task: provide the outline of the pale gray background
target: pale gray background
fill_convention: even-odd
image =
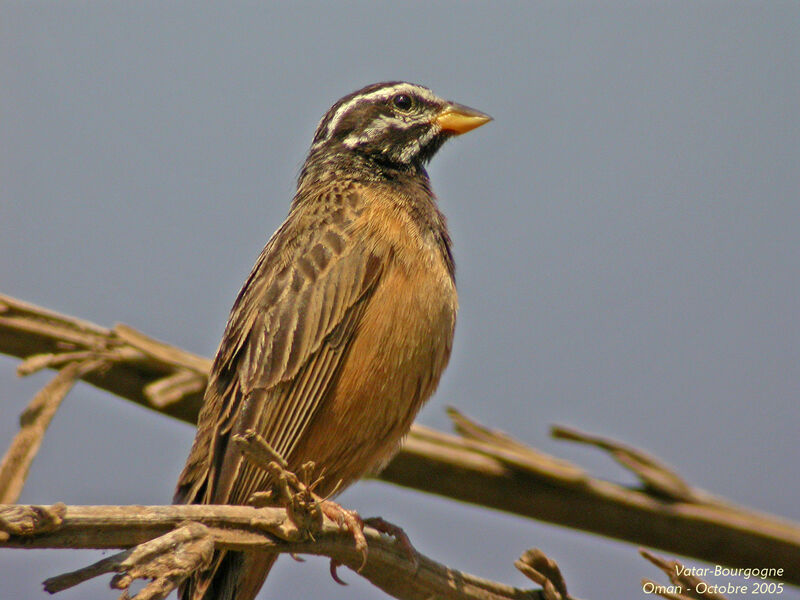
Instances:
[[[495,116],[495,122],[446,146],[429,169],[455,241],[461,304],[453,360],[438,392],[418,420],[447,430],[444,407],[451,403],[486,424],[627,483],[632,478],[591,451],[547,439],[550,423],[568,424],[644,447],[675,466],[691,481],[745,505],[800,520],[798,453],[799,402],[800,154],[800,6],[796,3],[567,3],[521,4],[417,2],[280,5],[134,2],[3,2],[0,6],[0,291],[104,326],[119,321],[206,356],[216,349],[231,303],[263,243],[285,216],[299,169],[319,117],[338,97],[370,82],[396,78],[414,81]],[[401,523],[420,550],[450,565],[517,585],[529,585],[511,564],[526,547],[539,546],[560,563],[574,594],[599,599],[643,597],[638,580],[659,575],[627,545],[372,482],[357,485],[340,498],[345,505]],[[167,503],[193,437],[193,428],[81,385],[64,401],[34,465],[22,502],[94,504]],[[298,564],[286,559],[275,569],[261,598],[380,598],[384,595],[344,569],[347,589],[333,584],[321,559]],[[43,598],[41,579],[94,561],[100,553],[1,551],[0,599]],[[5,447],[16,430],[16,416],[50,373],[18,383],[13,360],[1,358],[0,442]],[[63,599],[114,598],[105,578],[59,595]]]

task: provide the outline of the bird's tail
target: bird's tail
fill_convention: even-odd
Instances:
[[[179,587],[179,596],[181,600],[254,600],[279,554],[264,552],[252,552],[216,551],[210,568],[193,575]]]

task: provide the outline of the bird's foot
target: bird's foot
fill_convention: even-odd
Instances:
[[[288,471],[284,471],[278,481],[282,503],[286,509],[289,517],[301,530],[305,532],[313,539],[313,534],[321,529],[323,521],[323,512],[321,508],[322,499],[313,490],[318,482],[309,483],[305,477],[300,478]]]
[[[418,554],[407,535],[402,528],[379,517],[372,517],[363,520],[363,523],[375,529],[379,532],[394,538],[409,560],[412,564],[412,567],[415,573],[419,565],[418,560]]]
[[[313,539],[315,533],[321,529],[323,521],[323,513],[322,505],[325,501],[313,491],[320,480],[309,483],[305,471],[306,464],[301,469],[300,477],[273,462],[270,466],[273,477],[273,489],[269,494],[271,498],[286,509],[288,516],[301,532]]]
[[[356,550],[360,552],[362,557],[362,562],[357,572],[361,571],[366,564],[368,553],[367,541],[363,531],[365,526],[369,526],[381,533],[394,538],[412,565],[412,569],[415,573],[419,565],[418,555],[409,538],[402,528],[387,521],[380,517],[374,517],[363,520],[355,510],[348,510],[329,500],[323,500],[320,504],[323,514],[335,522],[341,527],[351,532],[355,540]],[[338,576],[337,568],[342,564],[333,558],[330,564],[330,572],[333,579],[341,585],[348,585]]]
[[[342,528],[350,532],[354,539],[356,551],[360,553],[362,561],[356,572],[360,572],[365,566],[367,561],[368,551],[366,538],[363,531],[365,525],[364,521],[356,511],[345,509],[336,503],[326,499],[320,501],[319,504],[322,513],[336,523]],[[332,561],[331,566],[331,573],[334,579],[339,583],[343,584],[336,574],[336,567],[339,565]]]
[[[280,506],[286,509],[289,518],[303,535],[313,538],[313,534],[322,527],[323,516],[318,504],[323,500],[313,490],[322,482],[322,476],[312,481],[315,470],[314,462],[308,462],[302,465],[296,474],[289,470],[286,460],[269,445],[263,437],[253,430],[248,430],[240,435],[235,435],[233,439],[248,461],[270,475],[271,484],[270,489],[253,493],[248,500],[248,504],[258,507],[273,506]]]

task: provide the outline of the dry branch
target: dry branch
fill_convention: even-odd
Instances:
[[[754,564],[784,567],[783,580],[800,585],[800,526],[790,521],[721,503],[716,499],[711,503],[669,500],[646,489],[634,489],[590,476],[574,466],[519,444],[513,451],[506,440],[500,445],[471,438],[459,438],[417,426],[401,452],[380,475],[381,479],[408,487],[521,515],[592,532],[725,565],[746,567]],[[692,496],[705,497],[704,492],[690,488]]]
[[[536,583],[542,586],[542,590],[545,600],[569,600],[573,597],[568,594],[566,583],[557,564],[536,547],[526,551],[514,564],[521,572]]]
[[[632,488],[595,478],[571,463],[538,452],[500,432],[488,430],[453,412],[459,438],[415,425],[400,453],[380,475],[382,480],[460,500],[730,566],[771,565],[784,567],[783,580],[800,585],[800,525],[726,503],[688,484],[652,456],[612,441],[573,431],[557,430],[556,435],[603,449],[641,478],[642,488]],[[105,356],[105,368],[85,374],[82,379],[149,408],[194,423],[210,362],[119,325],[109,330],[0,295],[0,352],[28,359],[24,365],[55,366],[88,352]]]
[[[134,334],[132,329],[121,324],[110,330],[88,322],[58,314],[0,294],[0,352],[25,359],[19,370],[24,375],[37,369],[57,366],[66,360],[89,353],[110,359],[105,369],[86,374],[82,379],[98,387],[157,411],[191,423],[195,423],[201,402],[207,374],[211,364],[209,360],[151,339],[141,334]]]
[[[154,579],[158,590],[166,591],[194,569],[201,568],[209,550],[203,543],[210,538],[216,547],[237,550],[267,549],[276,552],[327,556],[356,571],[363,558],[353,542],[353,536],[331,520],[326,518],[312,540],[297,528],[283,508],[256,508],[244,506],[183,505],[179,506],[48,506],[0,506],[0,531],[13,529],[13,535],[0,542],[0,547],[31,548],[138,548],[107,559],[79,571],[52,578],[46,584],[49,591],[61,590],[106,572],[115,571],[114,587],[127,587],[135,577]],[[363,530],[368,543],[368,560],[359,574],[394,597],[402,599],[419,600],[433,597],[457,600],[570,600],[563,585],[557,589],[564,595],[548,595],[541,590],[525,590],[480,578],[445,566],[417,553],[412,557],[393,540],[368,527]],[[553,564],[546,570],[545,581],[560,580],[561,575]],[[530,559],[523,555],[522,565],[530,565]],[[19,521],[25,523],[25,527],[16,526]],[[187,549],[183,544],[196,544]]]
[[[45,433],[62,400],[80,377],[99,367],[102,363],[95,359],[82,362],[73,362],[68,364],[43,388],[34,397],[20,417],[20,429],[0,464],[0,503],[14,503],[19,498],[31,464],[41,445]]]

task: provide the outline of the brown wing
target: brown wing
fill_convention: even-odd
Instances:
[[[241,504],[265,485],[265,474],[244,462],[240,453],[228,443],[233,434],[255,428],[284,458],[290,454],[326,394],[346,354],[348,344],[381,274],[382,260],[362,245],[353,243],[352,233],[359,217],[357,192],[352,191],[329,195],[324,210],[309,203],[299,203],[265,247],[235,303],[214,363],[198,425],[198,434],[176,490],[175,502]]]

